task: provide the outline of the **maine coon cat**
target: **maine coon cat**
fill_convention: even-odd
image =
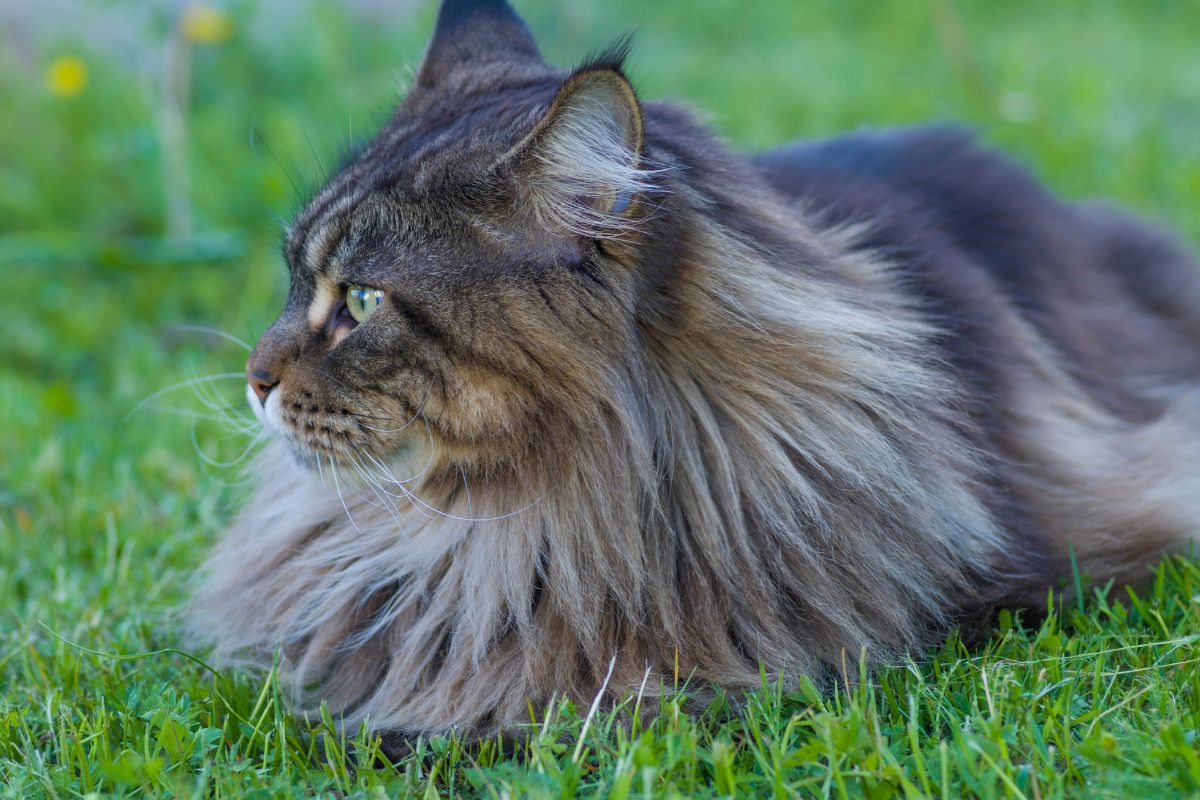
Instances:
[[[694,687],[757,688],[761,669],[786,681],[837,674],[863,651],[873,665],[920,651],[956,625],[983,625],[999,606],[1035,608],[1076,564],[1093,581],[1136,582],[1163,553],[1184,549],[1200,530],[1200,270],[1174,240],[1113,209],[1056,200],[1020,169],[948,128],[864,132],[747,157],[732,152],[680,105],[640,100],[624,74],[620,46],[567,72],[545,65],[526,27],[504,2],[446,0],[414,85],[384,129],[316,194],[286,232],[290,290],[283,310],[247,363],[250,403],[274,438],[257,463],[258,489],[206,565],[189,614],[191,632],[223,658],[268,666],[277,653],[300,708],[327,700],[343,721],[389,731],[491,734],[523,721],[555,695],[587,701],[670,684],[676,665]]]

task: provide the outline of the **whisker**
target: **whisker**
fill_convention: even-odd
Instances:
[[[358,533],[362,532],[353,517],[350,511],[341,488],[337,467],[332,455],[327,455],[334,481],[336,491],[346,514],[352,526]],[[333,451],[332,440],[330,439],[329,444],[329,448],[331,452]]]
[[[436,508],[417,497],[411,490],[401,486],[401,490],[405,492],[414,503],[418,504],[434,513],[449,519],[470,523],[479,523],[499,521],[520,515],[536,505],[543,499],[545,494],[524,506],[508,513],[487,517],[467,517],[449,513]]]
[[[196,452],[203,462],[209,466],[219,469],[231,469],[243,462],[261,441],[263,437],[261,435],[254,437],[235,459],[225,462],[217,460],[205,453],[199,443],[196,432],[196,424],[194,420],[191,429],[191,439]]]
[[[252,417],[248,418],[234,411],[246,409],[243,403],[236,406],[230,406],[225,403],[224,399],[218,396],[211,383],[200,383],[192,387],[193,393],[212,413],[223,419],[226,426],[238,430],[248,429],[251,434],[258,430],[257,420]]]
[[[327,488],[322,461],[319,454],[315,460],[322,488],[327,490]]]
[[[356,412],[346,411],[348,415],[360,418],[384,421],[395,421],[394,418],[371,415]]]
[[[227,332],[214,327],[194,324],[177,324],[172,326],[168,329],[176,331],[204,333],[228,340],[239,345],[248,351],[253,351],[252,346],[240,338]]]
[[[312,371],[327,378],[337,384],[348,392],[354,393],[357,391],[331,374],[323,370],[315,369]]]
[[[319,369],[314,369],[313,372],[326,378],[338,385],[352,395],[359,394],[359,390],[349,386],[329,373]],[[395,417],[388,415],[380,416],[358,412],[349,412],[357,416],[384,421],[394,422],[398,421]],[[379,409],[370,409],[374,411]]]
[[[391,481],[413,505],[414,510],[421,514],[425,510],[448,519],[471,523],[489,522],[503,520],[521,514],[541,502],[545,495],[539,497],[527,505],[508,513],[487,517],[464,516],[452,514],[437,508],[421,499],[410,489],[392,476]],[[390,474],[390,470],[383,464],[369,454],[366,454],[383,469]],[[385,493],[392,497],[401,497],[383,489]]]
[[[369,425],[365,423],[358,423],[363,429],[383,433],[396,433],[404,431],[415,423],[421,416],[431,392],[431,387],[427,386],[421,401],[412,416],[398,428],[385,428]],[[351,411],[346,411],[347,415],[360,419],[369,419],[390,422],[399,422],[394,416],[381,416]],[[325,371],[317,369],[315,373],[327,378],[349,392],[357,391],[350,387],[336,377]]]
[[[236,373],[221,373],[189,379],[158,390],[142,400],[133,407],[124,418],[126,422],[135,414],[149,403],[167,393],[190,386],[194,387],[205,383],[236,378],[244,380],[245,376],[241,371]]]
[[[400,510],[391,499],[391,495],[375,480],[371,476],[364,465],[352,456],[351,463],[359,473],[362,478],[367,481],[369,487],[380,501],[381,505],[376,506],[390,513],[394,521],[398,523],[402,521]]]
[[[167,413],[195,420],[211,421],[224,424],[234,428],[234,432],[245,435],[256,435],[260,430],[257,425],[251,425],[249,418],[238,419],[234,417],[218,414],[206,414],[199,412],[171,407],[151,405],[144,410]]]
[[[390,498],[401,498],[408,501],[410,507],[417,513],[427,518],[431,516],[422,508],[414,504],[414,497],[410,491],[405,487],[397,482],[393,481],[400,490],[402,494],[396,494],[389,491],[376,481],[374,486],[378,492]],[[399,513],[399,508],[396,512]]]
[[[302,132],[311,153],[316,163],[322,174],[323,182],[328,183],[329,181],[329,176],[322,163],[310,138],[306,128],[301,127]]]
[[[365,451],[362,453],[372,460],[385,473],[379,476],[388,482],[403,485],[415,481],[427,472],[434,460],[435,454],[431,448],[429,457],[425,465],[420,471],[406,479],[397,479],[390,469],[382,462],[368,452]]]
[[[240,114],[249,124],[250,141],[251,149],[256,151],[256,139],[263,147],[289,182],[293,191],[292,198],[295,203],[302,204],[304,200],[304,194],[300,189],[292,175],[285,167],[270,145],[269,141],[257,127],[253,118],[241,112]]]
[[[150,405],[143,410],[168,413],[211,421],[226,422],[239,419],[229,408],[229,415],[219,414],[209,414],[189,409],[178,408],[170,406]],[[246,416],[240,418],[248,422],[253,418]]]
[[[421,402],[418,406],[411,418],[400,427],[393,429],[387,429],[377,428],[364,424],[362,426],[367,429],[378,432],[389,433],[401,432],[411,426],[421,415],[425,404],[430,394],[430,387],[427,386],[425,394]]]
[[[471,497],[467,475],[464,467],[460,463],[458,470],[463,481],[463,486],[467,501],[467,513],[474,514],[473,503]]]

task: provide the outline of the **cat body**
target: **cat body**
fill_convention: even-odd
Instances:
[[[188,615],[190,632],[225,661],[269,665],[277,652],[299,708],[327,701],[347,724],[408,733],[456,730],[487,736],[522,722],[556,696],[585,702],[673,685],[676,669],[696,688],[754,689],[768,676],[838,676],[863,653],[872,665],[919,653],[955,626],[982,626],[1000,606],[1036,608],[1076,563],[1094,581],[1137,582],[1163,553],[1184,550],[1200,528],[1200,267],[1170,237],[1107,207],[1059,202],[1018,168],[946,128],[861,133],[745,157],[730,152],[678,105],[637,100],[615,50],[567,73],[544,65],[524,25],[504,2],[446,2],[416,82],[393,119],[306,207],[288,233],[289,301],[249,361],[250,403],[276,436],[257,461],[258,488],[206,564]],[[347,306],[368,295],[379,305],[370,315]]]

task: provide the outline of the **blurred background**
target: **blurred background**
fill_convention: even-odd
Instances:
[[[246,353],[234,338],[251,344],[282,303],[286,275],[279,249],[281,227],[350,143],[364,140],[390,112],[418,62],[437,9],[426,0],[240,0],[223,3],[98,0],[0,0],[0,629],[28,633],[35,618],[103,646],[103,636],[129,643],[153,639],[155,612],[171,606],[240,492],[237,464],[249,441],[240,376]],[[552,63],[568,65],[629,29],[639,32],[629,70],[644,97],[681,97],[705,110],[718,132],[750,150],[862,126],[953,120],[974,127],[1069,197],[1104,195],[1170,224],[1200,242],[1200,2],[1071,0],[1057,2],[798,0],[516,0]],[[122,636],[113,618],[147,624],[146,635]]]

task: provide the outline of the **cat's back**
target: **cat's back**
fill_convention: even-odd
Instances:
[[[1110,411],[1129,419],[1151,418],[1159,411],[1158,389],[1164,384],[1192,383],[1200,379],[1200,268],[1192,255],[1167,234],[1127,214],[1100,204],[1064,202],[1055,197],[1018,164],[980,145],[962,129],[938,126],[864,131],[830,139],[800,142],[755,156],[753,162],[771,185],[823,224],[863,226],[862,244],[891,260],[949,336],[950,360],[985,382],[1001,366],[987,363],[990,355],[1002,358],[1011,345],[997,318],[1016,313],[1043,336],[1075,378]]]

